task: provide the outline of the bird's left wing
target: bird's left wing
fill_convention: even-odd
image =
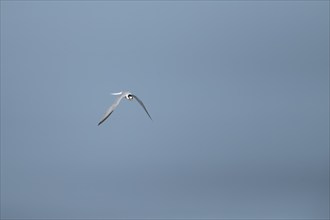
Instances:
[[[132,94],[131,94],[138,102],[143,108],[151,120],[152,120],[152,119],[146,108],[141,100],[136,96]]]

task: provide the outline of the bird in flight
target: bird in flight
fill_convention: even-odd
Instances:
[[[152,119],[146,108],[141,100],[136,96],[130,92],[128,91],[121,91],[123,92],[113,93],[111,94],[114,95],[118,96],[116,100],[114,102],[109,108],[106,112],[103,117],[98,124],[99,125],[101,125],[113,112],[119,104],[122,99],[125,98],[130,101],[131,101],[134,99],[136,99],[138,102],[143,108],[151,120],[153,120]]]

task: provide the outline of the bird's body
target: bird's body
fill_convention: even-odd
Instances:
[[[101,120],[98,124],[99,125],[100,125],[109,117],[119,104],[122,99],[124,98],[130,101],[131,101],[135,98],[138,102],[143,108],[151,120],[153,120],[152,119],[144,105],[142,101],[130,92],[128,91],[121,91],[123,92],[113,93],[111,94],[114,95],[118,96],[116,100],[114,102],[109,108],[104,115]]]

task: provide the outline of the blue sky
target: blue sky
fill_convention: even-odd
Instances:
[[[329,218],[329,1],[155,1],[1,1],[1,218],[267,218]],[[109,93],[129,90],[141,98],[154,120],[150,121],[137,102],[124,101],[103,125],[96,125],[114,99]]]

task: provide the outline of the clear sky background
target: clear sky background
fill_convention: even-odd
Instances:
[[[1,218],[259,218],[329,218],[329,1],[154,1],[1,1]],[[130,102],[125,100],[103,125],[96,125],[115,98],[110,93],[128,89],[142,99],[154,120],[150,120],[136,101]]]

